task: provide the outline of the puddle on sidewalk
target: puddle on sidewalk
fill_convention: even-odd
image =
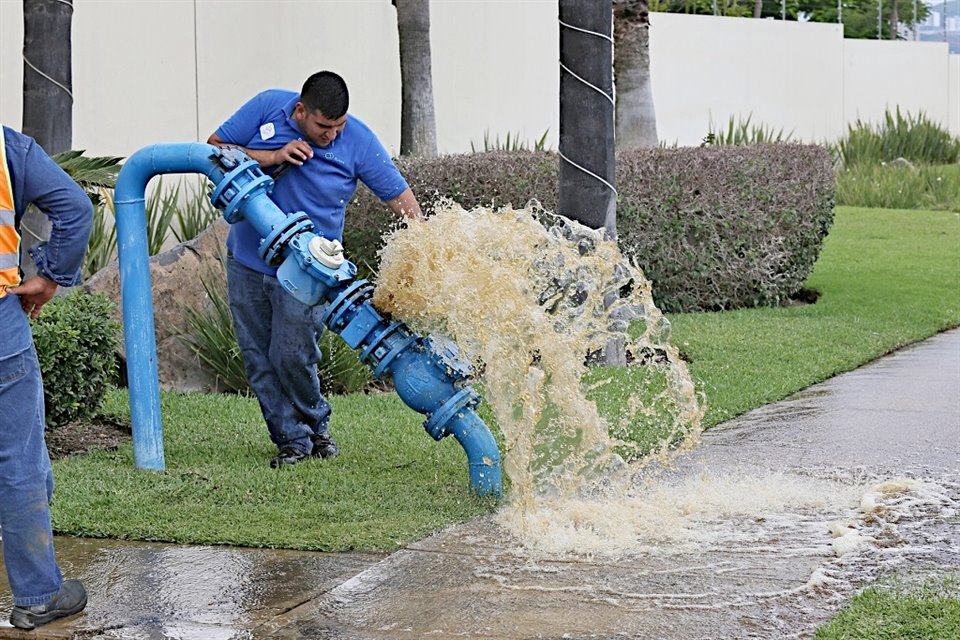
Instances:
[[[90,597],[84,614],[43,626],[31,637],[62,637],[105,638],[204,640],[250,638],[259,625],[294,608],[345,581],[383,558],[383,554],[337,554],[200,546],[186,546],[152,543],[130,543],[112,540],[57,538],[55,544],[58,560],[66,577],[82,579]],[[4,614],[0,637],[19,637],[6,621],[6,613],[12,605],[4,571],[0,580],[0,610]]]
[[[650,520],[671,521],[672,527],[649,527],[650,537],[616,558],[586,554],[537,552],[525,547],[492,518],[460,526],[410,546],[275,623],[286,622],[269,637],[398,639],[463,637],[488,639],[585,638],[807,638],[863,584],[893,571],[960,571],[960,531],[955,524],[960,497],[960,476],[938,483],[910,480],[875,482],[869,478],[837,477],[833,472],[808,470],[797,474],[770,474],[766,481],[791,485],[780,489],[762,489],[759,478],[691,478],[674,487],[659,487],[657,491],[677,497],[675,506],[649,509]],[[738,507],[728,491],[747,496]]]

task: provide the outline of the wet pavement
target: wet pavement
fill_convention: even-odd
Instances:
[[[0,625],[0,638],[202,639],[287,638],[401,639],[426,638],[529,639],[644,638],[807,638],[861,587],[891,574],[909,579],[960,570],[960,330],[952,330],[712,429],[698,448],[637,493],[662,506],[649,512],[651,521],[663,517],[663,526],[630,552],[613,558],[570,554],[555,556],[522,550],[493,516],[453,527],[392,554],[328,554],[57,538],[57,552],[66,574],[85,580],[91,598],[84,614],[27,633]],[[0,610],[9,609],[9,590],[0,577]]]

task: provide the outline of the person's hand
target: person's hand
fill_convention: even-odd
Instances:
[[[45,304],[54,297],[58,286],[55,282],[41,276],[34,276],[25,281],[19,287],[8,287],[6,292],[18,295],[20,298],[21,306],[31,319],[37,318]]]
[[[293,140],[274,152],[274,165],[279,165],[285,162],[294,165],[301,166],[305,161],[313,156],[313,150],[308,142],[301,140]]]

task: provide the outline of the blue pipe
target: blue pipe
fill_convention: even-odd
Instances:
[[[499,450],[490,431],[474,410],[480,397],[464,382],[469,374],[469,365],[461,360],[454,344],[434,337],[425,338],[412,332],[404,323],[386,321],[371,303],[373,287],[365,280],[355,281],[356,266],[343,259],[341,246],[314,233],[312,224],[303,211],[285,215],[268,197],[274,182],[240,149],[196,143],[153,145],[136,152],[126,161],[118,177],[115,198],[121,283],[135,462],[138,468],[164,470],[163,443],[150,275],[148,261],[145,204],[145,187],[153,176],[165,173],[204,173],[214,184],[210,199],[230,224],[246,219],[261,235],[260,255],[265,262],[278,267],[277,277],[287,292],[306,304],[328,304],[322,322],[353,348],[361,351],[361,360],[373,369],[375,377],[391,376],[400,398],[411,408],[427,416],[425,430],[437,440],[452,434],[467,454],[471,487],[480,496],[502,496],[502,483]]]
[[[188,145],[155,145],[136,152],[126,160],[118,176],[115,191],[115,211],[120,269],[124,337],[127,360],[135,463],[138,468],[161,470],[165,468],[160,410],[155,331],[153,319],[152,289],[148,259],[145,202],[146,185],[153,176],[164,173],[209,172],[212,167],[210,159],[214,146],[192,144]]]

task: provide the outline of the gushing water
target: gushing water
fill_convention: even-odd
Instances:
[[[431,217],[392,232],[384,247],[374,303],[422,333],[439,333],[454,339],[479,374],[481,387],[504,437],[505,469],[512,483],[509,505],[500,512],[504,523],[530,546],[544,543],[543,514],[558,526],[594,537],[610,522],[610,505],[620,504],[638,464],[651,459],[668,459],[698,442],[703,409],[684,361],[669,341],[670,325],[653,302],[650,284],[639,269],[621,255],[615,242],[604,241],[600,233],[536,208],[465,211],[455,204],[446,204]],[[600,368],[587,366],[603,352],[622,349],[628,366]],[[596,399],[612,409],[601,414]]]
[[[669,469],[681,453],[689,453],[700,440],[703,403],[676,348],[670,344],[670,325],[652,301],[651,285],[637,267],[599,233],[530,205],[526,209],[470,210],[448,202],[431,217],[392,232],[384,248],[374,303],[420,332],[450,336],[474,366],[486,403],[503,437],[504,466],[511,483],[508,503],[495,515],[527,555],[554,558],[565,557],[693,554],[707,550],[747,555],[775,549],[781,558],[792,554],[843,557],[880,545],[891,530],[884,512],[895,502],[902,483],[884,484],[883,478],[843,478],[815,471],[797,473],[752,469],[719,475],[708,470],[674,476]],[[601,351],[615,351],[622,344],[627,366],[590,367]],[[905,492],[918,495],[921,486],[908,485]]]

